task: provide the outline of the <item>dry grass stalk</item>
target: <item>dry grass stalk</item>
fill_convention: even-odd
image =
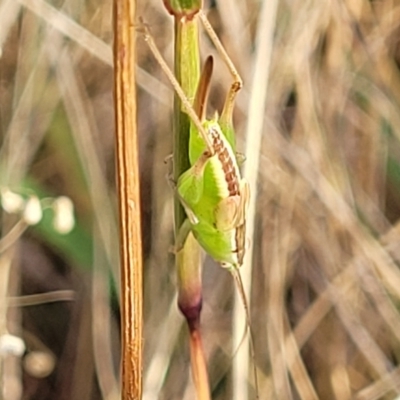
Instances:
[[[116,120],[117,171],[119,196],[121,251],[121,299],[122,321],[121,331],[122,343],[122,398],[128,400],[139,400],[142,396],[142,262],[141,218],[139,191],[138,147],[137,140],[135,74],[135,31],[131,29],[136,20],[136,2],[131,0],[115,1],[114,15],[115,21],[115,45],[114,49]]]

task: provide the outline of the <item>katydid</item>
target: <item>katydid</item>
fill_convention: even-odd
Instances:
[[[202,72],[194,104],[194,110],[212,143],[212,151],[210,152],[201,132],[194,122],[191,126],[189,142],[189,158],[191,167],[179,177],[176,190],[187,215],[187,219],[183,223],[177,237],[177,251],[182,247],[187,236],[191,230],[203,249],[223,267],[228,269],[233,276],[241,296],[246,313],[247,325],[250,331],[250,320],[249,309],[239,269],[242,264],[245,252],[246,232],[246,216],[250,192],[248,182],[241,177],[235,150],[235,144],[232,125],[226,125],[227,131],[223,129],[225,120],[221,125],[217,115],[211,120],[205,119],[205,111],[213,65],[213,57],[208,57]],[[256,369],[254,369],[255,386],[258,399],[258,383]],[[253,339],[250,332],[252,358],[255,363]],[[233,106],[225,104],[224,110],[233,110]],[[232,96],[228,96],[227,101],[232,100]]]
[[[175,247],[175,251],[180,251],[190,231],[204,250],[223,267],[231,272],[242,298],[246,314],[248,328],[250,329],[249,309],[239,271],[245,253],[246,231],[246,216],[250,193],[248,182],[241,177],[236,152],[235,135],[232,122],[232,115],[235,98],[242,85],[240,77],[202,11],[200,11],[199,16],[216,47],[222,54],[234,79],[226,99],[223,111],[220,117],[216,114],[212,119],[207,119],[205,115],[210,83],[213,67],[213,60],[211,56],[207,58],[198,85],[196,96],[193,105],[188,99],[158,50],[146,26],[144,24],[144,37],[157,60],[179,96],[185,109],[191,120],[189,143],[189,154],[190,168],[181,175],[175,185],[178,196],[187,216],[177,235]],[[255,371],[255,388],[258,396],[257,375]],[[253,342],[251,337],[251,350],[254,362]]]
[[[233,272],[242,265],[245,247],[245,219],[249,197],[249,187],[247,182],[241,177],[235,153],[233,140],[225,134],[216,116],[208,121],[204,116],[209,84],[212,72],[213,60],[210,56],[205,64],[199,85],[194,105],[194,109],[200,120],[211,142],[212,150],[210,151],[201,133],[193,123],[191,127],[189,143],[189,159],[192,166],[181,175],[177,183],[177,192],[188,217],[182,226],[177,238],[178,249],[182,246],[187,234],[191,231],[204,250],[222,266]]]

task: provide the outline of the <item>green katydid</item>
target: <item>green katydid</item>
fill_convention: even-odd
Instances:
[[[176,191],[188,217],[182,225],[176,238],[175,251],[179,251],[183,246],[190,231],[204,250],[223,267],[231,272],[239,289],[245,308],[248,328],[250,328],[249,310],[239,271],[245,252],[246,230],[246,216],[250,193],[248,182],[241,177],[235,147],[235,135],[232,122],[232,115],[235,98],[242,85],[240,77],[202,11],[200,11],[199,16],[216,47],[222,54],[234,79],[227,96],[222,114],[206,120],[205,113],[214,61],[211,56],[207,58],[200,79],[194,103],[190,103],[173,74],[163,59],[146,27],[144,25],[144,37],[157,60],[179,96],[186,111],[192,121],[189,142],[189,158],[191,167],[181,175],[176,183]],[[255,372],[255,385],[258,394],[257,374]],[[254,360],[253,342],[251,338],[252,354]]]
[[[247,181],[241,178],[234,148],[234,137],[228,137],[220,124],[217,115],[214,119],[208,120],[204,117],[205,106],[207,102],[208,88],[212,72],[213,60],[210,56],[205,64],[199,85],[194,105],[194,110],[198,116],[211,143],[212,147],[210,151],[203,137],[197,126],[192,123],[189,142],[189,158],[191,166],[186,172],[181,175],[177,183],[177,192],[188,217],[183,224],[177,238],[177,247],[182,246],[188,233],[192,231],[196,239],[207,253],[224,267],[234,272],[242,264],[245,247],[245,218],[249,196],[249,187]]]
[[[242,84],[239,76],[229,59],[228,67],[235,78],[225,102],[225,106],[220,118],[216,117],[210,120],[205,119],[205,111],[213,65],[212,57],[207,58],[199,84],[195,101],[193,106],[183,92],[171,71],[163,59],[146,27],[144,25],[144,36],[156,58],[177,92],[192,122],[189,143],[189,157],[191,166],[178,180],[176,187],[178,195],[187,214],[188,218],[184,223],[177,237],[176,250],[181,248],[189,232],[191,231],[205,251],[224,267],[232,271],[241,266],[243,259],[245,247],[245,218],[249,197],[249,185],[240,175],[235,149],[235,136],[232,124],[232,114],[235,97]],[[199,12],[201,19],[215,44],[224,54],[224,58],[228,56],[202,12]]]

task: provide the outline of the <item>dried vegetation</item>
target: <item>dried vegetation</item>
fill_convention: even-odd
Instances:
[[[400,268],[400,104],[399,41],[400,2],[396,0],[369,1],[363,0],[280,0],[277,10],[258,177],[257,175],[255,229],[250,239],[254,247],[251,299],[252,321],[261,399],[355,399],[360,400],[393,399],[400,394]],[[39,346],[32,335],[56,356],[55,369],[47,379],[32,378],[26,370],[23,374],[25,399],[59,399],[64,392],[68,399],[116,398],[116,359],[118,340],[116,316],[109,307],[109,271],[116,271],[117,242],[114,195],[112,75],[110,2],[56,2],[53,9],[40,0],[3,1],[0,5],[0,85],[1,183],[16,190],[21,178],[34,178],[46,192],[69,195],[73,199],[82,231],[89,232],[90,257],[85,264],[75,247],[57,247],[43,231],[29,231],[20,246],[1,253],[1,270],[12,271],[13,281],[23,280],[23,294],[58,289],[73,289],[78,295],[75,304],[53,307],[15,309],[8,317],[15,328],[32,347]],[[144,399],[193,399],[186,337],[187,333],[176,306],[176,279],[170,247],[172,240],[172,194],[166,178],[169,166],[163,162],[172,149],[170,125],[173,94],[143,41],[138,39],[138,96],[145,265],[144,298],[145,332]],[[232,333],[232,297],[235,290],[230,275],[208,260],[204,270],[203,330],[214,399],[232,399]],[[259,21],[259,3],[253,0],[223,1],[210,11],[209,17],[246,83],[239,97],[235,116],[240,150],[245,148],[247,117],[254,63],[255,37]],[[172,59],[172,22],[159,0],[138,2],[139,13],[150,25],[155,39],[169,63]],[[215,54],[216,68],[209,113],[220,109],[231,78],[206,37],[202,39],[203,55]],[[5,213],[1,219],[3,237],[13,223]],[[55,248],[65,261],[63,265],[44,248]],[[20,294],[16,285],[10,285],[11,295]],[[68,316],[68,326],[61,325],[64,311]],[[50,264],[32,257],[41,253]],[[22,268],[8,268],[19,259]],[[8,365],[10,371],[21,381],[21,375]],[[23,249],[25,256],[17,257],[18,249]]]

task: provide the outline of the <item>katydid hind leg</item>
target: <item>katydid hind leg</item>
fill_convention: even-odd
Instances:
[[[201,21],[210,38],[227,66],[228,69],[233,78],[233,82],[231,86],[232,91],[236,93],[242,88],[243,83],[241,78],[233,62],[227,53],[218,36],[212,27],[205,14],[201,9],[199,15]]]
[[[240,181],[240,196],[239,213],[237,223],[237,225],[241,225],[241,224],[245,223],[247,211],[248,211],[250,196],[250,187],[248,182],[245,178]]]
[[[186,112],[193,122],[205,142],[208,151],[213,155],[214,151],[211,141],[204,128],[190,101],[184,92],[182,88],[164,59],[156,45],[153,37],[150,32],[148,25],[140,18],[140,25],[136,30],[142,34],[144,39],[148,45],[150,50],[158,63],[170,82],[173,87],[183,106]]]
[[[211,25],[203,11],[199,11],[199,15],[204,27],[226,65],[233,79],[233,81],[226,97],[223,110],[219,121],[223,130],[229,141],[234,138],[232,117],[236,96],[242,87],[243,83],[241,78],[233,62],[230,58],[225,49]],[[229,131],[225,133],[225,129]]]

